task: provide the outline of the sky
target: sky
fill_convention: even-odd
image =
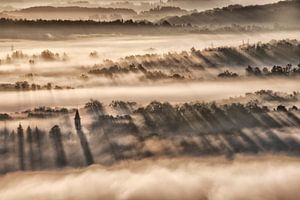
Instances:
[[[51,5],[71,3],[78,2],[79,0],[0,0],[0,7],[12,6],[16,8],[20,8],[33,6],[38,5]],[[279,1],[277,0],[263,0],[265,1],[257,0],[180,0],[183,1],[202,1],[208,3],[206,2],[210,2],[213,4],[221,2],[227,2],[230,4],[241,4],[245,5],[254,4],[263,4],[275,2]],[[88,2],[92,4],[106,4],[110,2],[136,2],[134,3],[141,2],[159,2],[159,0],[81,0],[79,1],[84,1]],[[164,3],[168,0],[163,0]]]

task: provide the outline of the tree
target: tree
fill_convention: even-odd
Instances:
[[[262,71],[263,71],[263,75],[268,75],[269,73],[269,71],[267,67],[264,67]]]
[[[41,131],[37,128],[39,127],[36,127],[33,133],[33,139],[34,141],[37,145],[37,154],[38,154],[37,158],[39,166],[39,168],[42,168],[43,162],[43,148],[45,136],[44,132]]]
[[[49,50],[45,50],[41,52],[41,58],[47,61],[54,61],[56,59],[57,55],[56,55]]]
[[[53,145],[55,153],[55,155],[56,165],[59,167],[63,167],[67,165],[67,161],[62,140],[62,136],[60,128],[58,125],[55,125],[50,131],[50,137],[52,140]]]
[[[90,113],[94,113],[98,115],[103,115],[104,113],[104,108],[102,104],[102,103],[99,102],[99,101],[91,99],[88,103],[86,103],[84,108]]]
[[[25,170],[25,166],[24,149],[24,132],[22,127],[21,124],[20,124],[17,130],[18,144],[18,152],[19,162],[19,166],[20,170]]]
[[[285,106],[281,105],[280,104],[277,108],[277,111],[282,112],[287,112],[287,110]]]
[[[27,138],[27,142],[29,145],[29,150],[28,154],[29,153],[30,167],[33,171],[34,167],[34,161],[35,161],[34,157],[33,142],[33,133],[31,128],[30,127],[29,125],[26,131]]]
[[[246,73],[249,77],[250,76],[254,75],[254,71],[252,67],[249,65],[248,66],[246,69]]]

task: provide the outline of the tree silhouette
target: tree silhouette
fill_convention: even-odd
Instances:
[[[35,166],[34,167],[35,162],[34,147],[34,141],[32,129],[31,129],[29,125],[26,131],[27,138],[27,142],[29,146],[28,152],[29,154],[29,159],[30,169],[33,170],[34,170]]]
[[[25,170],[25,163],[24,150],[25,152],[24,147],[24,132],[22,127],[21,124],[20,124],[17,130],[18,144],[18,152],[19,162],[19,166],[20,170]]]
[[[50,131],[50,137],[52,140],[53,145],[55,153],[55,159],[57,167],[65,167],[67,164],[66,154],[65,153],[63,144],[61,131],[58,125],[55,125]]]

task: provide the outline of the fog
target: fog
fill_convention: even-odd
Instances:
[[[3,99],[9,99],[9,101],[1,101],[0,108],[2,112],[12,112],[19,111],[40,106],[58,106],[75,107],[79,105],[83,105],[91,99],[96,99],[107,104],[114,100],[136,101],[140,103],[148,103],[154,100],[174,102],[199,101],[206,101],[217,100],[242,95],[248,92],[254,92],[262,89],[279,91],[291,93],[291,92],[300,90],[298,80],[275,79],[275,80],[270,79],[268,80],[259,80],[231,81],[212,81],[200,83],[185,83],[181,84],[177,83],[151,86],[105,86],[93,88],[87,88],[66,90],[38,91],[25,91],[3,92],[0,93]]]
[[[278,155],[279,156],[238,157],[235,161],[227,161],[222,158],[213,158],[193,159],[189,158],[150,160],[125,162],[109,168],[105,168],[97,165],[81,170],[68,170],[52,172],[29,172],[25,173],[19,172],[0,177],[0,199],[11,200],[16,200],[20,199],[25,200],[35,199],[52,200],[77,200],[85,199],[94,200],[98,199],[115,200],[136,200],[140,199],[149,200],[179,200],[183,199],[192,200],[221,200],[225,199],[236,200],[244,199],[247,200],[267,200],[282,199],[297,200],[300,194],[299,191],[300,182],[299,161],[295,158],[290,158]]]
[[[275,23],[283,16],[292,22],[296,4],[289,4],[287,8],[291,15],[276,12],[269,20],[266,16],[271,16],[273,6],[262,9],[244,8],[239,10],[238,6],[215,10],[222,11],[215,17],[210,18],[211,11],[204,12],[212,22],[220,20],[220,25],[192,26],[199,18],[188,25],[173,26],[167,21],[160,21],[160,25],[154,23],[126,21],[97,22],[107,17],[99,13],[81,13],[94,21],[63,21],[64,11],[60,20],[52,21],[1,20],[2,28],[0,40],[0,200],[148,200],[298,200],[300,195],[300,91],[299,79],[300,75],[299,53],[300,49],[300,32],[296,25]],[[231,4],[247,5],[272,3],[278,0],[259,1],[255,0],[143,0],[89,0],[85,1],[69,0],[0,0],[0,10],[11,10],[35,6],[51,6],[118,7],[134,9],[132,16],[144,16],[141,11],[155,8],[144,15],[153,15],[149,19],[160,19],[169,12],[188,13]],[[157,6],[178,6],[189,11],[172,8],[161,9]],[[111,9],[109,20],[121,17]],[[246,22],[264,21],[268,24],[246,24]],[[222,15],[227,16],[228,28],[222,21]],[[241,11],[240,25],[233,25],[240,16]],[[48,17],[57,18],[52,12],[48,12]],[[5,11],[0,16],[7,16]],[[191,18],[199,16],[194,13]]]
[[[82,5],[91,7],[102,6],[121,7],[121,5],[115,5],[110,3],[117,2],[128,2],[133,3],[137,5],[140,5],[140,3],[154,3],[158,4],[160,2],[157,0],[111,0],[109,1],[105,0],[98,1],[100,0],[90,0],[81,2],[79,1],[73,1],[67,0],[69,1],[63,0],[65,1],[51,0],[46,1],[38,0],[16,0],[10,1],[6,0],[2,0],[1,2],[2,6],[12,6],[15,8],[24,8],[32,6],[45,6],[50,5],[54,6],[75,5]],[[231,4],[240,4],[244,5],[255,4],[265,4],[269,3],[278,2],[278,0],[268,0],[261,2],[263,1],[255,0],[225,0],[220,2],[216,1],[209,1],[211,2],[204,1],[197,4],[200,4],[196,7],[199,11],[200,10],[217,7],[218,6],[225,6]],[[183,0],[178,3],[179,5],[180,3],[182,7],[186,7],[189,9],[193,9],[188,5],[185,6],[185,0]],[[149,6],[146,7],[140,6],[135,9],[142,10],[147,9]],[[173,4],[168,4],[171,5]]]
[[[283,31],[281,32],[242,34],[201,34],[166,36],[143,36],[139,35],[133,36],[101,36],[92,38],[88,37],[84,37],[61,41],[43,41],[17,40],[1,39],[0,48],[0,57],[5,57],[7,53],[11,51],[12,44],[15,50],[21,50],[25,53],[30,54],[36,54],[46,49],[50,49],[51,51],[61,53],[66,52],[69,56],[77,58],[79,63],[84,63],[86,58],[90,52],[95,51],[99,52],[99,59],[116,59],[130,55],[150,53],[165,53],[171,51],[178,51],[190,49],[192,47],[199,49],[201,49],[213,46],[215,47],[220,46],[238,46],[248,42],[252,44],[259,42],[268,42],[272,39],[277,40],[289,38],[292,39],[300,39],[300,31]]]
[[[44,62],[39,60],[33,65],[28,62],[28,59],[21,60],[11,63],[5,63],[1,64],[0,73],[1,83],[13,83],[19,81],[25,80],[39,84],[43,84],[52,83],[60,86],[83,87],[93,87],[101,85],[122,84],[131,85],[139,83],[140,76],[131,74],[118,76],[116,81],[103,76],[89,76],[87,80],[82,78],[81,75],[88,73],[92,66],[102,64],[104,60],[109,59],[115,61],[119,61],[127,56],[137,55],[170,53],[185,51],[189,51],[193,46],[197,49],[203,49],[208,47],[231,46],[238,46],[244,43],[254,44],[258,42],[270,42],[270,38],[275,39],[293,38],[300,39],[300,31],[291,31],[289,32],[282,32],[258,34],[242,34],[238,35],[234,34],[195,35],[167,36],[117,36],[87,37],[58,41],[41,41],[19,40],[0,40],[0,59],[5,60],[8,54],[12,54],[12,50],[16,51],[20,51],[29,56],[42,54],[40,53],[47,49],[55,53],[59,53],[62,56],[65,52],[69,59],[65,62]],[[288,63],[297,64],[295,56],[289,55],[284,55],[288,52],[280,52],[278,59],[267,62],[266,66],[281,65],[285,65]],[[232,66],[228,66],[224,65],[217,68],[212,68],[206,71],[193,71],[196,78],[216,76],[225,69]],[[174,70],[169,66],[163,66],[155,69],[171,74],[178,73],[186,77],[186,75],[183,71],[185,67]],[[230,68],[242,76],[245,72],[244,69],[247,65],[246,64],[238,68]],[[252,58],[253,62],[262,67],[263,61],[256,58]],[[97,52],[97,57],[93,58],[89,57],[91,52]],[[194,63],[202,64],[196,58]],[[148,61],[147,56],[143,60]],[[178,56],[174,53],[173,58]],[[181,64],[185,66],[185,61]],[[127,62],[126,58],[123,62]],[[169,64],[174,66],[174,63]],[[228,58],[234,60],[235,58]]]

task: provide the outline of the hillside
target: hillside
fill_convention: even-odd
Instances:
[[[36,19],[45,19],[49,20],[54,19],[71,19],[75,20],[82,19],[91,19],[106,20],[125,19],[129,19],[133,17],[138,14],[134,10],[130,9],[116,8],[106,8],[98,7],[99,8],[80,7],[76,6],[66,7],[39,6],[41,7],[32,7],[15,11],[5,12],[5,14],[19,18],[23,18],[35,20]]]
[[[282,1],[274,4],[258,5],[245,6],[237,5],[232,5],[227,7],[219,8],[202,12],[194,13],[187,15],[166,18],[171,24],[182,24],[205,25],[213,24],[218,25],[231,24],[235,23],[240,24],[270,24],[274,25],[276,23],[283,25],[299,25],[300,15],[300,1]]]

